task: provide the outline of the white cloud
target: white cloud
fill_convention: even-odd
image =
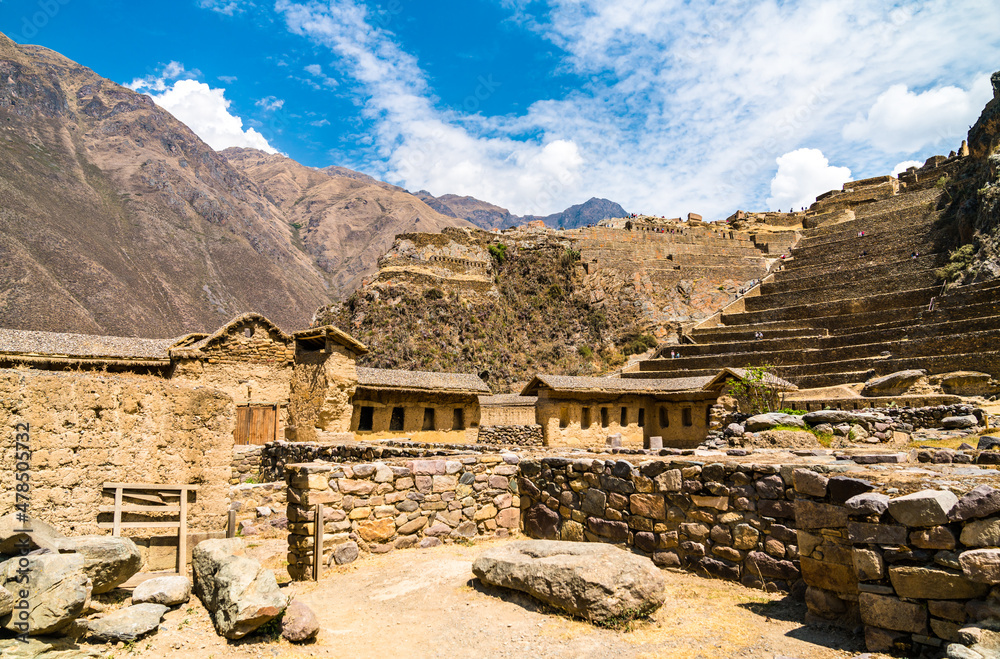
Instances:
[[[312,76],[312,79],[305,79],[306,82],[316,89],[321,87],[333,88],[337,87],[339,83],[335,79],[328,76],[323,73],[322,66],[318,64],[311,64],[304,67],[304,70]]]
[[[845,182],[851,180],[851,170],[846,167],[831,166],[821,150],[803,147],[776,158],[777,171],[770,184],[771,195],[766,201],[771,210],[797,209],[811,205],[819,194],[835,189],[840,189]]]
[[[738,208],[759,208],[767,199],[775,159],[809,146],[861,176],[885,174],[896,160],[882,149],[879,111],[861,120],[867,132],[862,141],[846,142],[841,136],[860,108],[873,107],[894,83],[921,90],[957,85],[970,108],[979,102],[984,62],[1000,61],[1000,43],[993,27],[1000,22],[1000,4],[971,0],[932,0],[900,6],[896,0],[806,0],[700,3],[657,0],[548,0],[500,0],[520,25],[556,45],[558,72],[581,79],[575,90],[557,98],[539,98],[521,114],[489,115],[487,102],[465,111],[442,108],[417,61],[359,0],[278,0],[276,7],[291,31],[331,50],[335,68],[356,83],[348,93],[357,93],[370,132],[358,138],[373,141],[365,162],[342,163],[374,173],[412,189],[468,194],[503,205],[518,214],[552,212],[594,196],[608,197],[633,210],[676,216],[691,211],[719,220]],[[770,198],[787,206],[800,205],[810,170],[803,170],[801,185],[770,191]],[[945,115],[926,125],[936,135]],[[909,121],[909,132],[923,130],[921,123]],[[907,123],[892,115],[890,125]],[[955,113],[955,125],[968,114]]]
[[[253,7],[254,3],[244,0],[199,0],[199,6],[204,9],[209,9],[216,12],[230,16],[241,12],[247,8]]]
[[[227,84],[231,84],[236,82],[238,80],[237,76],[221,75],[223,76],[216,76],[219,80]]]
[[[326,119],[320,119],[322,120],[317,120],[310,122],[310,125],[316,127],[324,127],[330,125],[330,121]]]
[[[912,153],[928,145],[952,144],[953,149],[965,137],[969,126],[975,122],[983,107],[993,97],[989,76],[978,76],[968,90],[952,86],[936,87],[921,93],[910,92],[905,84],[894,84],[878,97],[865,117],[860,115],[843,129],[845,139],[870,142],[879,149],[888,153]]]
[[[263,108],[264,111],[275,111],[281,109],[286,101],[282,99],[279,99],[272,95],[268,96],[258,100],[255,104],[257,106]]]
[[[156,104],[170,113],[186,125],[205,142],[215,150],[221,150],[233,146],[258,148],[269,153],[278,153],[254,127],[243,130],[243,120],[229,112],[231,101],[225,98],[223,89],[213,89],[206,84],[187,77],[177,78],[192,74],[177,62],[172,62],[158,75],[135,79],[126,86],[134,90],[149,94]]]
[[[890,173],[894,176],[897,176],[911,167],[920,167],[923,165],[923,161],[912,160],[907,160],[896,164],[892,169]]]

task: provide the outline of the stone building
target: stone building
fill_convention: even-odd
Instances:
[[[716,404],[721,387],[709,387],[719,378],[709,376],[655,380],[562,376],[538,374],[522,390],[523,396],[537,396],[536,423],[542,426],[545,445],[583,447],[605,444],[608,435],[621,433],[623,446],[648,447],[650,437],[661,436],[665,446],[680,447],[694,446],[703,441],[708,430],[712,407]]]
[[[524,396],[517,394],[501,394],[497,395],[480,396],[479,400],[481,412],[481,419],[480,423],[481,427],[502,426],[521,426],[534,425],[536,421],[535,406],[538,399],[534,396]]]
[[[354,395],[350,430],[360,439],[378,439],[404,436],[412,440],[424,442],[476,443],[481,417],[479,396],[489,393],[489,389],[479,377],[473,374],[441,373],[364,368],[357,369],[357,389]]]

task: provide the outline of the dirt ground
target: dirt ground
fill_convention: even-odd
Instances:
[[[317,641],[299,646],[260,633],[233,643],[216,636],[204,607],[195,599],[166,615],[159,632],[128,646],[79,646],[91,656],[122,659],[136,657],[194,659],[349,657],[361,659],[483,657],[686,659],[761,658],[834,659],[854,656],[864,651],[860,632],[821,626],[804,626],[805,606],[781,596],[676,571],[669,571],[666,604],[650,618],[622,631],[602,629],[548,610],[524,594],[483,586],[471,575],[471,563],[486,546],[500,540],[468,546],[455,544],[435,548],[403,550],[385,555],[365,555],[353,564],[327,570],[320,582],[288,583],[283,588],[310,606],[320,620],[321,628]],[[263,540],[248,551],[279,574],[284,540]]]

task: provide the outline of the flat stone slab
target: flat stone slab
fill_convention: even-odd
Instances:
[[[598,623],[621,617],[647,615],[664,604],[666,583],[663,573],[649,559],[607,544],[535,540],[510,543],[489,549],[477,558],[473,565],[473,572],[484,583],[520,591],[573,615]]]
[[[190,598],[192,590],[192,582],[185,576],[179,575],[152,578],[135,587],[132,597],[133,604],[150,603],[173,606],[187,602]]]
[[[155,630],[159,624],[168,607],[162,604],[145,603],[134,605],[114,612],[101,618],[88,623],[89,632],[92,637],[104,641],[133,641]]]

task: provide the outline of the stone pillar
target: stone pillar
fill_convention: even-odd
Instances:
[[[311,578],[316,552],[314,545],[315,524],[314,519],[316,505],[320,503],[327,504],[343,498],[340,494],[332,491],[330,487],[330,476],[333,465],[320,463],[299,463],[286,465],[285,476],[287,487],[288,550],[287,558],[289,575],[294,580],[307,580]],[[320,549],[320,560],[326,560],[333,547],[324,547]]]

